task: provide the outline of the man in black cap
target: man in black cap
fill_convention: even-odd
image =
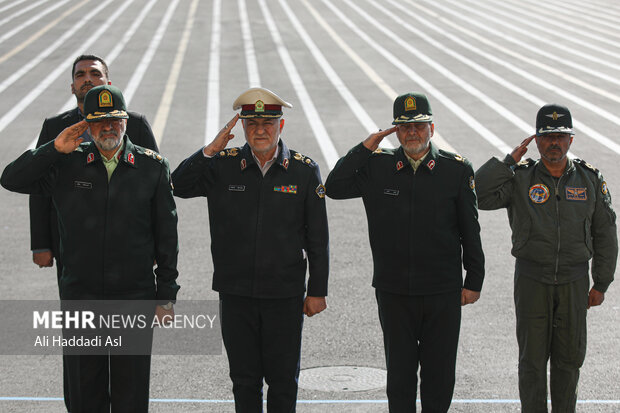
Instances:
[[[484,277],[484,257],[480,241],[472,165],[460,155],[437,149],[430,141],[434,131],[431,107],[425,95],[418,93],[408,93],[395,98],[393,128],[374,133],[339,160],[325,182],[328,197],[339,199],[362,197],[366,210],[374,268],[373,280],[383,332],[387,369],[387,393],[390,412],[416,412],[417,371],[420,366],[420,389],[423,412],[447,412],[451,403],[455,380],[455,368],[462,306],[478,301]],[[398,149],[392,150],[377,148],[382,139],[395,132],[401,144]],[[462,266],[468,271],[463,285]]]
[[[326,309],[328,270],[328,228],[323,186],[318,165],[308,157],[288,148],[280,138],[284,123],[282,108],[292,106],[270,91],[262,88],[252,88],[240,95],[233,104],[233,110],[242,110],[218,134],[213,141],[182,162],[172,175],[175,195],[184,198],[204,196],[208,199],[212,257],[214,266],[213,289],[219,292],[222,335],[228,358],[237,412],[262,412],[263,402],[262,398],[263,378],[268,385],[267,405],[268,411],[284,413],[295,411],[299,370],[303,315],[312,316]],[[247,143],[242,147],[225,148],[234,136],[231,131],[239,118],[243,119],[243,127]],[[309,265],[307,293],[304,299],[306,269]]]
[[[28,151],[5,168],[0,181],[3,187],[15,192],[50,196],[57,208],[61,251],[64,263],[60,284],[60,300],[157,300],[156,317],[173,316],[172,304],[179,288],[175,281],[178,274],[176,269],[178,248],[176,208],[172,193],[168,162],[161,155],[132,143],[125,133],[128,116],[121,91],[110,85],[94,87],[86,94],[84,106],[85,119],[63,130],[56,139],[34,150]],[[148,411],[150,355],[67,355],[62,358],[67,374],[65,397],[69,397],[70,413],[111,411],[116,412],[144,412]],[[88,129],[93,141],[84,144],[82,135]],[[83,213],[76,214],[77,207],[82,208]],[[153,271],[154,260],[158,267]]]
[[[483,165],[476,173],[480,209],[487,210],[506,208],[512,232],[512,255],[516,257],[514,287],[519,353],[519,389],[523,413],[547,412],[547,362],[551,359],[550,380],[551,399],[553,412],[575,412],[579,370],[584,361],[586,350],[586,310],[603,302],[605,292],[613,279],[618,251],[615,217],[608,188],[600,172],[585,161],[569,158],[567,154],[573,140],[572,119],[568,108],[555,104],[547,104],[538,111],[536,122],[536,134],[527,138],[501,161],[495,157]],[[537,161],[530,159],[521,161],[529,143],[535,139],[541,158]],[[592,258],[593,287],[589,290],[589,262]]]
[[[44,120],[36,146],[37,148],[55,139],[63,129],[76,123],[84,118],[84,97],[89,90],[96,86],[110,84],[108,66],[102,58],[94,55],[80,55],[75,60],[72,67],[72,76],[71,91],[76,97],[77,107]],[[31,249],[33,253],[33,262],[40,267],[51,267],[55,257],[56,261],[58,280],[62,272],[62,260],[59,253],[59,241],[57,217],[55,208],[49,196],[31,195],[30,200],[30,219]],[[157,144],[148,122],[144,116],[135,112],[128,112],[127,134],[135,144],[157,151]],[[87,130],[81,135],[85,142],[92,141],[89,134]]]

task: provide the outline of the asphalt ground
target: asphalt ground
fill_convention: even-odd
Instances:
[[[72,59],[88,51],[109,60],[111,81],[124,91],[130,109],[145,114],[153,126],[162,153],[174,167],[209,140],[234,114],[231,103],[243,90],[259,84],[273,90],[295,107],[285,112],[286,123],[283,135],[286,144],[317,161],[325,178],[336,160],[375,129],[389,127],[394,96],[412,90],[427,92],[433,107],[438,142],[468,158],[476,168],[492,156],[500,157],[534,131],[535,112],[546,102],[567,104],[574,115],[576,134],[571,153],[601,169],[613,196],[620,190],[618,103],[620,99],[620,6],[611,0],[565,1],[506,0],[420,1],[201,0],[47,1],[0,0],[0,167],[4,167],[32,144],[44,118],[74,106],[69,87]],[[487,274],[480,301],[463,309],[453,412],[518,412],[517,369],[510,234],[505,211],[480,213]],[[331,257],[329,308],[322,314],[305,320],[301,368],[343,365],[384,368],[382,340],[371,281],[372,264],[362,201],[328,201]],[[151,388],[152,412],[233,412],[226,357],[222,356],[153,356]],[[613,283],[602,306],[588,311],[588,351],[579,386],[579,412],[620,412],[620,299]],[[51,300],[57,297],[55,269],[40,269],[31,263],[27,196],[0,191],[0,299]],[[60,356],[0,356],[0,412],[63,412]],[[178,200],[180,299],[216,299],[210,288],[212,269],[206,200]],[[387,412],[384,389],[359,392],[323,392],[300,389],[298,412]],[[232,145],[243,145],[242,130],[237,125]],[[538,158],[537,150],[532,146],[528,155]]]

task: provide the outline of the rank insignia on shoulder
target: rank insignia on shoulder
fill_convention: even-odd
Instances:
[[[472,190],[476,189],[475,188],[475,181],[474,176],[470,176],[469,181],[469,185]]]
[[[326,193],[326,190],[324,186],[325,185],[319,184],[315,190],[316,193],[319,198],[324,198]]]
[[[529,196],[532,202],[539,204],[545,203],[548,199],[550,195],[549,190],[546,185],[542,184],[536,184],[531,186],[529,190]]]
[[[459,154],[455,154],[454,157],[454,159],[460,162],[464,162],[464,158],[460,155]]]
[[[231,148],[227,150],[227,155],[232,157],[237,156],[238,152],[238,150],[235,146],[235,148]]]
[[[404,168],[404,165],[402,161],[398,161],[396,165],[396,170],[399,171]]]
[[[587,188],[583,187],[584,188],[574,187],[566,187],[565,190],[566,198],[567,200],[580,201],[586,201],[587,199]]]
[[[311,165],[313,162],[314,161],[310,158],[297,152],[293,155],[293,159],[294,159],[301,162],[306,164],[307,165]]]
[[[575,159],[576,162],[582,165],[586,168],[589,169],[594,172],[598,174],[599,170],[589,163],[581,159]]]
[[[274,188],[274,192],[288,193],[295,194],[297,193],[297,185],[284,185],[280,186],[275,186]]]
[[[601,185],[601,191],[603,195],[607,195],[609,191],[607,185],[605,181],[603,181]]]
[[[226,151],[221,151],[218,153],[220,154],[218,155],[222,157],[226,155]]]
[[[383,151],[383,149],[381,148],[378,148],[372,152],[376,154],[381,154]]]

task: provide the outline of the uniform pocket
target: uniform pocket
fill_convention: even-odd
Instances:
[[[518,222],[513,230],[512,238],[513,248],[513,253],[515,253],[522,249],[527,243],[530,234],[531,220],[529,216],[523,220]]]

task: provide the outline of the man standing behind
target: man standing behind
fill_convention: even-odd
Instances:
[[[84,118],[84,99],[87,92],[95,86],[110,84],[108,66],[100,57],[93,55],[80,55],[75,60],[72,67],[72,77],[71,90],[77,101],[77,107],[68,111],[47,119],[43,123],[36,146],[37,148],[53,140],[66,128],[78,122]],[[56,261],[58,280],[62,272],[62,262],[59,252],[59,244],[58,225],[56,211],[49,196],[33,195],[30,198],[30,219],[31,249],[33,253],[33,262],[40,267],[52,267],[54,257]],[[133,112],[128,112],[127,128],[126,132],[134,144],[157,151],[157,144],[147,120],[143,115]],[[92,140],[89,134],[87,130],[81,136],[85,143]]]
[[[366,209],[374,268],[373,280],[383,332],[387,367],[387,393],[390,413],[416,412],[417,371],[420,366],[422,408],[424,412],[447,412],[450,406],[455,382],[455,368],[462,306],[478,301],[484,277],[484,257],[480,241],[472,165],[459,155],[437,149],[430,141],[434,131],[431,108],[426,96],[419,93],[407,93],[396,98],[393,110],[395,127],[374,133],[339,160],[326,181],[327,196],[336,199],[362,198]],[[395,150],[377,149],[382,139],[395,132],[402,146]],[[468,272],[463,286],[462,265]]]
[[[547,361],[551,358],[550,381],[552,411],[567,413],[575,411],[579,370],[585,358],[586,348],[586,316],[588,308],[602,304],[605,292],[613,279],[618,251],[615,217],[608,188],[600,172],[585,161],[567,158],[567,153],[573,140],[572,119],[568,108],[555,104],[547,104],[538,111],[536,122],[536,134],[527,138],[501,161],[493,157],[476,172],[481,210],[507,208],[513,241],[512,255],[516,257],[514,279],[514,295],[517,323],[517,337],[519,348],[519,389],[523,413],[547,412]],[[521,161],[528,144],[535,138],[541,158],[537,161],[530,159]],[[593,287],[589,290],[589,262],[592,258]]]
[[[268,410],[282,413],[295,411],[299,369],[303,313],[312,316],[326,309],[328,270],[328,231],[324,189],[317,164],[309,158],[288,148],[280,138],[284,123],[281,106],[292,106],[267,89],[253,88],[237,97],[232,110],[242,109],[218,134],[212,142],[188,158],[173,172],[174,194],[182,198],[206,196],[208,201],[212,256],[214,265],[213,289],[220,293],[220,311],[222,334],[228,357],[237,412],[262,412],[262,395],[263,377],[269,386],[267,401]],[[243,126],[247,143],[242,147],[226,149],[227,143],[235,136],[230,133],[239,118],[243,118]],[[309,263],[308,295],[304,298],[306,269]]]
[[[152,151],[133,144],[125,134],[127,114],[122,94],[116,87],[106,85],[92,88],[85,97],[84,112],[86,119],[63,130],[56,139],[34,150],[28,151],[6,167],[0,181],[3,187],[15,192],[50,195],[57,208],[61,251],[65,260],[60,285],[61,300],[158,300],[155,313],[160,322],[164,316],[173,314],[172,304],[179,288],[176,282],[178,245],[176,208],[173,197],[167,160]],[[71,413],[109,412],[111,406],[113,412],[144,412],[148,411],[150,355],[66,355],[63,359],[67,374],[65,397]],[[82,144],[81,135],[88,129],[94,141]],[[83,213],[75,214],[78,206],[83,209]],[[158,266],[153,273],[154,260]]]

